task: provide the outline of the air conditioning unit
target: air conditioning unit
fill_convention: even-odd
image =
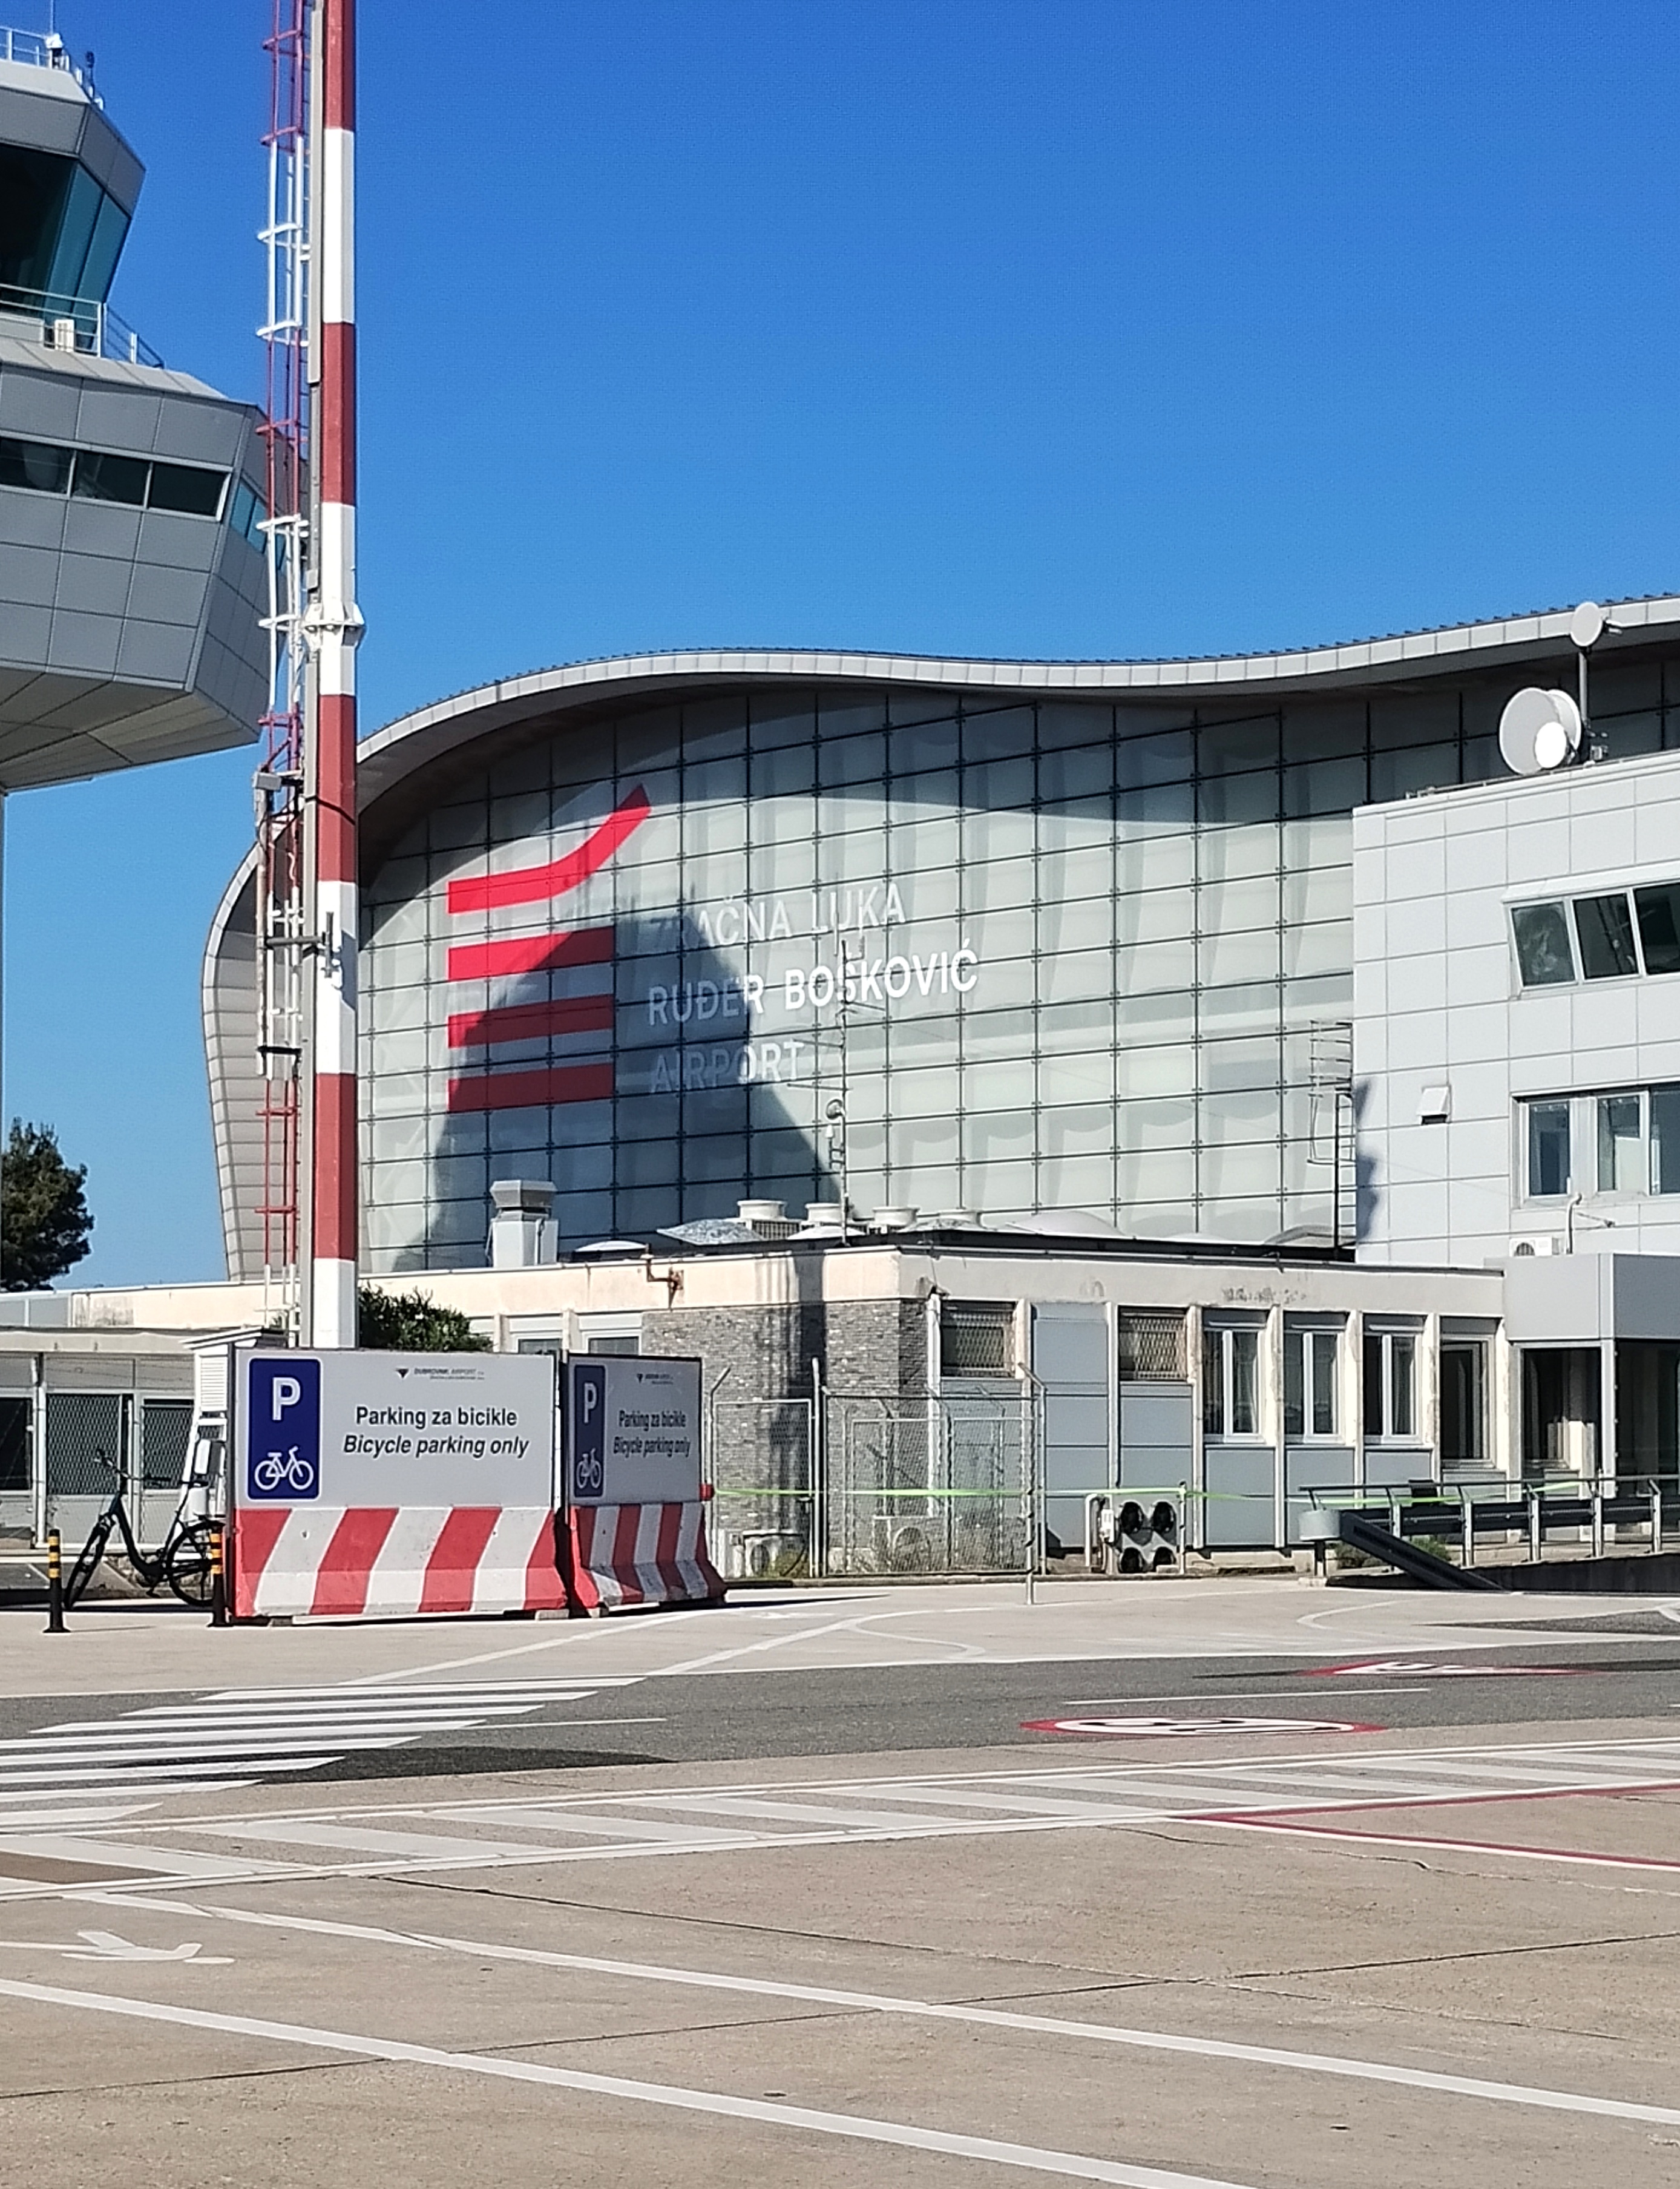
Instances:
[[[1564,1252],[1564,1241],[1556,1234],[1514,1236],[1508,1241],[1508,1253],[1511,1258],[1524,1258],[1556,1255]]]

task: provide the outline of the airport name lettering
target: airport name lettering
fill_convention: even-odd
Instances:
[[[897,883],[876,884],[843,890],[814,891],[808,893],[808,921],[795,930],[784,898],[738,900],[701,909],[691,917],[699,939],[709,946],[724,947],[789,938],[797,931],[812,935],[858,933],[903,923],[908,916]]]
[[[648,1023],[655,1027],[754,1018],[779,995],[781,1007],[788,1012],[824,1011],[841,1004],[878,1004],[916,994],[970,994],[977,984],[981,963],[973,949],[964,944],[954,951],[845,959],[838,968],[823,963],[787,969],[778,981],[767,984],[763,976],[749,974],[720,982],[705,980],[649,986],[647,1000]]]

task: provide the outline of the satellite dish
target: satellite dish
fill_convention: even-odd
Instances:
[[[1530,776],[1551,772],[1568,763],[1580,750],[1582,735],[1581,716],[1576,701],[1562,690],[1526,687],[1514,694],[1502,710],[1498,732],[1501,754],[1508,767],[1518,775]]]
[[[1583,652],[1590,650],[1604,634],[1608,624],[1605,610],[1598,603],[1589,601],[1580,604],[1571,614],[1569,627],[1569,635],[1574,645]]]

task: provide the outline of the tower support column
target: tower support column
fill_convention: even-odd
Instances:
[[[310,1051],[309,1159],[306,1170],[309,1229],[305,1340],[317,1348],[354,1345],[359,1248],[357,745],[356,653],[363,623],[356,602],[356,379],[354,246],[354,0],[314,0],[320,92],[314,112],[313,231],[314,429],[312,459],[314,478],[312,597],[306,619],[310,642],[310,733],[306,741],[310,831],[311,935],[314,947]]]

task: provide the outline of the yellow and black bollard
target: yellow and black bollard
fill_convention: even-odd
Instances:
[[[65,1632],[60,1536],[57,1528],[48,1530],[47,1540],[48,1607],[48,1615],[46,1631],[50,1633]]]
[[[217,1523],[211,1525],[209,1532],[209,1552],[211,1580],[210,1604],[212,1626],[220,1627],[228,1625],[224,1549],[224,1530],[222,1524]]]

